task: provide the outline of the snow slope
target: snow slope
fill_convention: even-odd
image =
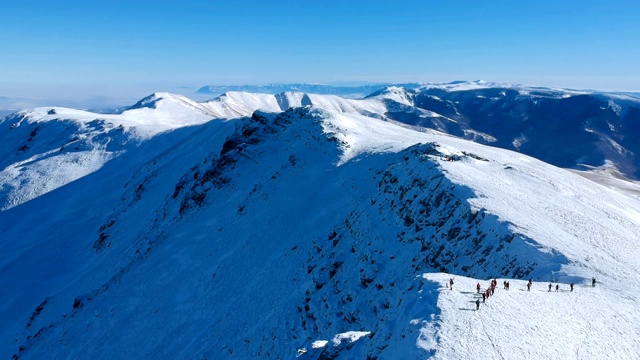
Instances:
[[[438,306],[442,311],[438,324],[440,340],[435,347],[435,359],[466,359],[484,357],[499,359],[601,359],[605,358],[632,359],[638,355],[637,337],[640,331],[640,315],[636,309],[637,296],[630,297],[619,293],[610,287],[597,285],[593,288],[584,282],[576,284],[572,293],[567,283],[560,284],[559,292],[555,292],[555,281],[552,286],[552,291],[548,292],[548,282],[534,282],[530,291],[526,292],[526,281],[508,279],[510,283],[510,291],[502,288],[503,279],[499,278],[497,291],[476,311],[475,299],[482,298],[473,292],[478,280],[457,276],[454,281],[454,291],[444,287],[450,275],[446,274],[424,274],[424,281],[434,281],[441,284]],[[481,281],[482,291],[488,287],[490,281]],[[619,305],[611,307],[612,302]]]
[[[385,96],[360,101],[296,93],[278,95],[230,94],[212,102],[196,103],[166,95],[148,97],[121,114],[105,116],[97,129],[91,114],[68,111],[62,121],[43,113],[6,118],[0,125],[6,146],[5,173],[25,158],[64,144],[72,134],[86,134],[87,153],[107,155],[82,175],[0,211],[0,354],[4,357],[33,358],[333,358],[464,359],[481,355],[493,358],[632,358],[640,351],[638,322],[640,203],[637,197],[521,154],[478,144],[423,128],[408,127],[381,117]],[[475,283],[494,277],[511,280],[511,291],[500,290],[475,312]],[[575,292],[547,293],[547,281],[577,284]],[[49,156],[66,168],[64,151]],[[27,170],[25,183],[45,183]],[[534,278],[532,292],[523,291],[524,280]],[[26,139],[29,147],[24,154],[13,150]],[[595,288],[584,286],[593,275],[599,280]],[[456,280],[452,291],[443,286],[451,276]],[[42,178],[65,178],[66,170]]]

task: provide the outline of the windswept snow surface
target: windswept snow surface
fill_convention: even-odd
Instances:
[[[155,94],[118,115],[99,115],[64,109],[41,109],[5,118],[0,124],[3,140],[3,193],[18,193],[31,184],[44,184],[50,180],[60,185],[16,202],[0,212],[0,356],[4,358],[236,358],[249,359],[297,358],[466,359],[470,358],[521,359],[525,358],[632,359],[640,352],[640,303],[640,202],[637,196],[609,187],[519,153],[490,147],[433,131],[388,121],[380,114],[388,98],[375,96],[359,101],[326,96],[291,93],[275,95],[236,93],[202,104],[166,94]],[[73,151],[100,157],[89,165],[73,164],[66,150],[74,136],[84,145]],[[475,311],[477,281],[485,288],[493,277],[498,278],[497,292]],[[34,165],[47,159],[61,165],[38,177]],[[558,293],[546,291],[549,280],[561,287]],[[530,293],[524,285],[529,277],[535,281]],[[510,280],[511,290],[502,290],[502,280]],[[595,287],[588,286],[592,275],[598,280]],[[569,282],[576,283],[574,292],[567,291]],[[444,285],[453,277],[453,290]]]

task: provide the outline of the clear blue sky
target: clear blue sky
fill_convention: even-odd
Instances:
[[[640,0],[596,1],[588,0],[488,1],[424,0],[390,1],[330,0],[304,1],[183,0],[179,1],[104,0],[20,0],[3,2],[0,8],[0,96],[49,96],[64,94],[75,96],[118,95],[141,97],[153,91],[175,91],[184,85],[184,93],[203,85],[355,81],[416,82],[484,79],[482,80],[549,86],[640,91]]]

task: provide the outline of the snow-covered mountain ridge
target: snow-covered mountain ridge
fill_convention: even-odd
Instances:
[[[269,95],[232,93],[209,102],[193,104],[168,94],[157,94],[119,115],[96,115],[102,128],[95,129],[93,115],[45,109],[6,118],[0,125],[7,155],[25,142],[29,146],[4,166],[26,174],[25,183],[44,184],[30,173],[46,152],[64,170],[73,162],[58,161],[67,151],[51,152],[74,136],[85,135],[86,153],[107,153],[111,157],[90,162],[95,169],[0,212],[0,275],[2,327],[0,349],[3,356],[74,358],[152,357],[175,358],[427,358],[468,358],[476,353],[505,358],[568,356],[585,339],[600,346],[578,352],[579,358],[598,358],[606,354],[628,359],[640,349],[633,339],[640,335],[638,314],[628,310],[638,305],[639,200],[527,156],[388,120],[386,94],[359,101],[300,93]],[[520,293],[516,279],[513,293],[500,292],[478,312],[469,311],[476,280],[470,278],[534,279],[538,293]],[[554,299],[539,291],[548,280],[579,283],[575,294],[564,293]],[[575,306],[588,315],[539,318],[541,303],[551,316]],[[530,324],[517,329],[519,342],[495,318]],[[408,105],[401,90],[395,90],[394,106]],[[595,290],[581,285],[593,275],[600,281]],[[535,332],[542,328],[565,337],[543,337]],[[495,338],[476,330],[478,317]],[[603,325],[605,316],[616,317],[617,327]],[[454,274],[454,291],[441,287]],[[542,327],[527,318],[546,322]]]

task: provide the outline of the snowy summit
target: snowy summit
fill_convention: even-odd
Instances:
[[[385,359],[464,359],[484,357],[495,359],[633,359],[640,353],[640,241],[640,206],[635,137],[640,111],[640,100],[628,96],[470,82],[450,84],[426,84],[418,88],[387,87],[361,99],[296,92],[271,94],[228,92],[204,103],[168,93],[157,93],[114,115],[55,107],[26,110],[0,118],[0,289],[0,357],[26,358]]]

